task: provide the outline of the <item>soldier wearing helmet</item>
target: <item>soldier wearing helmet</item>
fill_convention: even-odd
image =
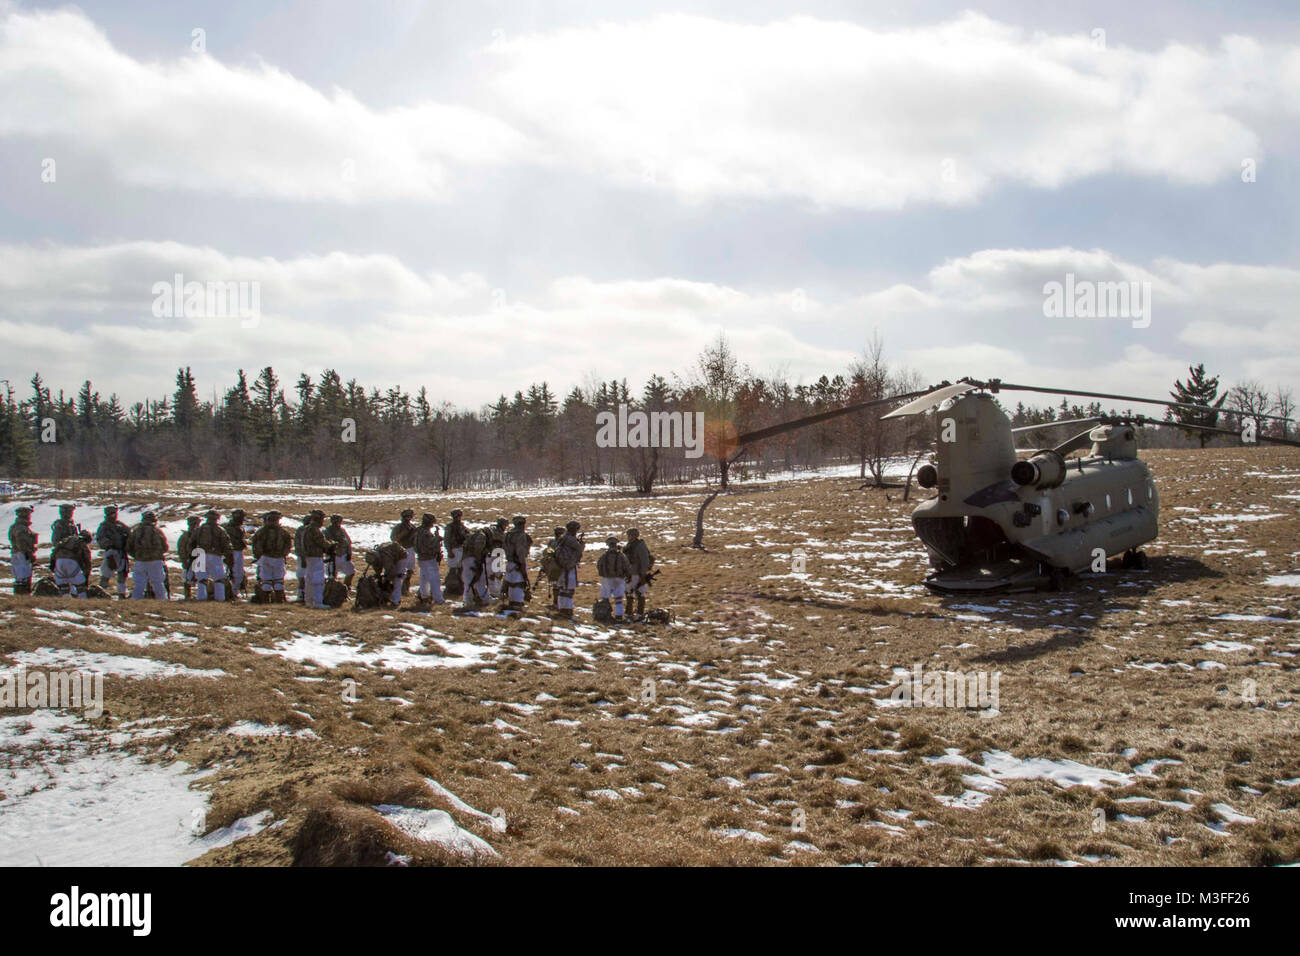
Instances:
[[[417,598],[419,607],[427,607],[430,603],[441,604],[445,603],[442,590],[439,564],[443,557],[443,541],[440,528],[436,524],[436,515],[426,512],[421,518],[421,524],[414,532],[412,546],[419,569],[419,587]]]
[[[101,566],[99,574],[99,587],[107,589],[110,577],[116,576],[117,581],[117,591],[119,599],[126,598],[126,585],[129,563],[125,548],[130,529],[126,524],[118,520],[118,508],[114,504],[103,508],[104,519],[95,533],[95,541],[101,550]]]
[[[141,522],[131,529],[126,544],[126,553],[134,562],[133,581],[131,599],[144,599],[147,589],[155,599],[167,600],[169,596],[165,563],[168,546],[165,535],[157,526],[156,514],[152,511],[145,511],[141,517]]]
[[[574,596],[578,581],[578,570],[585,547],[585,542],[580,523],[574,519],[566,523],[565,532],[556,548],[555,555],[561,569],[561,574],[558,582],[559,588],[557,603],[559,616],[571,620],[574,615]]]
[[[192,596],[192,588],[197,577],[198,565],[200,556],[195,543],[195,538],[201,518],[195,514],[187,517],[187,529],[179,536],[177,552],[182,568],[183,596],[188,601]]]
[[[390,534],[390,540],[402,546],[406,551],[406,556],[400,563],[395,573],[401,577],[400,592],[403,596],[408,593],[410,580],[416,559],[413,545],[416,528],[413,522],[415,514],[413,509],[408,508],[401,511],[399,523],[394,526]]]
[[[280,525],[281,515],[279,511],[273,510],[264,514],[263,523],[251,540],[252,555],[257,565],[258,588],[265,596],[267,603],[284,603],[285,560],[293,546],[293,536]]]
[[[31,581],[39,536],[31,530],[32,508],[20,505],[15,511],[15,519],[8,530],[11,553],[10,557],[12,572],[14,578],[13,591],[14,595],[26,595],[31,593]]]
[[[513,611],[521,611],[526,600],[531,598],[528,580],[528,568],[527,564],[532,542],[526,530],[526,517],[517,514],[512,520],[512,528],[504,535],[504,549],[506,565],[505,574],[505,582],[507,586],[507,609]]]
[[[243,509],[233,509],[223,527],[230,542],[231,552],[227,562],[227,573],[230,583],[231,597],[245,589],[246,574],[245,565],[245,554],[247,542],[244,524],[246,514]]]

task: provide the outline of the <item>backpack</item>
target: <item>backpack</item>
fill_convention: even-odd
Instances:
[[[348,596],[348,590],[342,582],[337,580],[332,580],[325,583],[323,591],[323,603],[330,608],[338,608],[344,604]]]
[[[672,619],[671,613],[665,609],[658,608],[648,611],[645,616],[646,623],[667,625],[671,623]]]
[[[33,588],[33,595],[41,597],[57,597],[61,595],[58,586],[53,578],[48,576],[40,579]]]
[[[565,545],[565,538],[556,545],[555,556],[557,561],[563,570],[572,570],[577,568],[581,560],[582,552],[581,548],[576,548]]]
[[[549,581],[558,581],[564,571],[558,560],[554,546],[548,545],[540,555],[540,568]]]
[[[488,538],[487,534],[484,530],[480,529],[473,532],[469,537],[464,546],[464,555],[481,560],[484,556],[487,550],[488,544]]]
[[[96,584],[92,584],[87,587],[85,592],[87,599],[110,599],[111,595],[103,588]]]
[[[613,619],[613,612],[611,602],[606,598],[599,598],[593,605],[592,614],[595,621],[603,623],[611,622]]]
[[[375,578],[371,574],[366,574],[357,583],[353,609],[358,611],[380,607],[385,601],[385,597],[381,591]]]

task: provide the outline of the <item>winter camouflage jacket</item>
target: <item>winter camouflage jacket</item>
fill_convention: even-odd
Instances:
[[[444,544],[449,551],[462,548],[469,535],[469,531],[461,519],[455,519],[446,525],[444,532]]]
[[[631,573],[642,577],[652,569],[654,560],[644,540],[639,538],[634,542],[629,542],[623,549],[623,553],[627,556],[631,566]]]
[[[556,547],[555,553],[557,561],[564,570],[574,570],[579,566],[585,547],[585,543],[572,533],[566,532]]]
[[[395,574],[397,566],[407,555],[406,549],[395,542],[390,541],[383,544],[378,547],[367,552],[366,559],[376,573],[383,577],[388,578]]]
[[[128,555],[138,561],[150,561],[163,560],[168,549],[166,538],[163,532],[154,525],[142,522],[131,529],[127,539],[126,548]]]
[[[70,535],[76,534],[79,529],[75,521],[68,519],[60,518],[55,520],[51,527],[51,542],[56,544]]]
[[[336,558],[350,560],[352,555],[352,543],[349,535],[343,527],[331,525],[324,529],[323,533],[327,540],[335,544],[334,554]]]
[[[626,555],[616,548],[610,548],[599,557],[597,564],[597,570],[599,575],[604,578],[620,578],[626,580],[630,580],[632,572],[630,563]]]
[[[95,537],[96,544],[102,549],[109,550],[124,551],[127,538],[131,530],[125,523],[115,519],[106,519],[97,529]]]
[[[254,535],[251,542],[252,551],[255,559],[259,559],[263,556],[282,559],[288,555],[293,546],[293,537],[288,530],[277,524],[268,524],[260,527]]]
[[[192,533],[187,527],[186,531],[182,532],[178,539],[177,556],[186,571],[190,570],[196,556],[193,552],[196,546],[194,540],[198,527]]]
[[[528,557],[532,543],[531,536],[522,529],[512,529],[505,534],[504,548],[507,561],[512,563],[522,570],[526,570]]]
[[[85,574],[89,575],[91,561],[89,547],[81,538],[79,534],[72,534],[65,537],[55,545],[51,558],[51,568],[58,559],[71,559],[76,561],[80,566]]]
[[[434,560],[441,561],[443,556],[442,540],[440,530],[435,526],[426,528],[422,527],[415,529],[412,543],[417,559],[421,561]]]
[[[412,546],[414,538],[417,528],[411,523],[404,520],[393,527],[390,536],[390,540],[399,544],[408,549]]]
[[[37,535],[31,530],[30,525],[21,521],[16,521],[10,526],[8,534],[12,553],[24,554],[30,560],[34,560],[37,543]]]
[[[246,549],[246,539],[243,524],[232,519],[222,526],[226,533],[229,539],[232,552],[237,551],[242,551]]]
[[[215,522],[204,522],[195,533],[193,539],[193,547],[202,549],[206,554],[220,555],[223,559],[232,555],[232,546],[228,535],[223,527]]]
[[[321,527],[315,524],[309,524],[302,529],[300,554],[304,558],[312,558],[323,557],[330,552],[332,545],[325,536]]]

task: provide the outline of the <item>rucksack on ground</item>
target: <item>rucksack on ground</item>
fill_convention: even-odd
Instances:
[[[592,614],[595,621],[603,623],[611,622],[614,618],[612,606],[610,600],[606,598],[599,598],[593,605],[592,610]]]
[[[372,575],[366,574],[357,582],[353,610],[365,610],[379,607],[384,603],[385,598],[379,587],[377,580]]]
[[[60,596],[60,591],[53,577],[42,577],[35,585],[33,589],[33,595],[41,597],[56,597]]]
[[[348,590],[342,582],[337,580],[332,580],[325,583],[323,590],[323,603],[330,608],[339,608],[346,602],[348,595]]]

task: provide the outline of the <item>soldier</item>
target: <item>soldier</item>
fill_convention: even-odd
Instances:
[[[558,602],[560,587],[560,582],[558,577],[550,582],[549,590],[550,604],[551,610],[558,610],[559,606]],[[550,552],[553,556],[565,534],[565,528],[556,526],[553,530],[553,537],[552,541],[548,543],[545,550]]]
[[[469,534],[464,544],[461,562],[461,576],[463,587],[463,610],[470,610],[487,603],[488,598],[484,575],[484,564],[487,558],[490,535],[488,528],[480,528]]]
[[[227,563],[227,575],[229,579],[232,599],[236,593],[244,590],[246,577],[244,555],[246,548],[246,539],[244,527],[245,511],[241,509],[233,509],[227,522],[223,527],[230,541],[231,553]]]
[[[106,589],[111,576],[117,576],[117,590],[119,599],[126,598],[126,584],[128,572],[128,560],[125,548],[130,529],[126,524],[118,520],[118,507],[110,505],[103,509],[104,519],[95,533],[95,540],[102,552],[102,561],[99,576],[99,586]]]
[[[329,610],[323,598],[324,578],[324,557],[332,551],[334,546],[325,536],[323,530],[325,516],[323,510],[315,509],[309,514],[310,522],[302,532],[302,552],[304,557],[306,570],[306,606],[314,609]]]
[[[86,597],[85,589],[91,569],[91,559],[89,547],[92,536],[89,531],[80,531],[66,536],[55,545],[52,553],[50,565],[55,577],[55,582],[61,594],[69,594],[73,597]]]
[[[150,588],[155,599],[167,600],[169,596],[164,558],[168,549],[165,535],[156,526],[156,514],[147,510],[142,516],[141,522],[129,531],[125,552],[135,561],[131,599],[144,599],[146,587]]]
[[[580,531],[580,523],[572,519],[566,525],[565,533],[556,549],[556,558],[562,570],[559,582],[559,593],[557,601],[558,613],[562,618],[572,619],[574,615],[574,596],[578,581],[577,572],[585,546],[584,536]]]
[[[306,558],[303,552],[303,537],[312,520],[311,515],[307,514],[302,517],[299,527],[293,533],[293,546],[296,562],[296,567],[295,571],[298,585],[298,603],[305,604],[307,599],[306,582],[307,575],[306,566]]]
[[[210,593],[220,602],[226,599],[226,563],[232,552],[232,546],[226,530],[218,523],[220,516],[216,510],[210,509],[205,513],[204,522],[194,533],[191,542],[192,547],[201,553],[195,559],[199,601],[208,601]]]
[[[32,508],[20,505],[15,511],[15,520],[8,530],[11,553],[10,557],[12,573],[14,578],[13,591],[14,595],[27,595],[31,593],[31,581],[36,555],[38,537],[31,529],[31,520]]]
[[[645,616],[645,606],[649,582],[648,576],[654,565],[654,558],[645,542],[640,536],[638,528],[629,528],[627,532],[628,541],[623,550],[630,563],[632,577],[630,587],[636,598],[636,608],[635,615],[639,619]]]
[[[388,541],[366,553],[366,561],[375,574],[380,590],[388,593],[390,606],[397,609],[400,605],[402,580],[401,567],[405,564],[407,557],[406,548],[393,541]]]
[[[446,592],[449,597],[459,596],[463,591],[461,568],[464,544],[469,535],[469,531],[462,521],[462,510],[454,509],[450,512],[451,520],[445,527],[443,537],[447,560],[447,583]]]
[[[293,536],[280,525],[281,513],[273,509],[264,516],[262,525],[254,535],[251,542],[253,557],[257,565],[258,588],[267,595],[268,603],[284,603],[285,560],[293,546]]]
[[[506,571],[505,538],[509,522],[503,517],[498,519],[494,526],[485,529],[489,535],[486,571],[487,589],[490,601],[498,601],[501,597]]]
[[[73,518],[75,506],[71,504],[63,504],[58,507],[59,517],[51,526],[51,546],[56,545],[68,536],[76,534],[80,530]]]
[[[505,579],[507,586],[507,610],[522,611],[525,601],[532,599],[529,592],[527,563],[533,539],[525,531],[526,517],[517,514],[512,520],[513,527],[504,536],[504,548],[506,564]]]
[[[612,599],[614,622],[623,622],[625,613],[625,593],[627,584],[631,581],[632,573],[630,561],[620,549],[617,537],[611,535],[606,539],[607,551],[598,558],[597,569],[601,579],[599,596],[603,599]]]
[[[355,570],[352,560],[352,544],[349,533],[343,528],[343,516],[339,514],[331,514],[329,526],[324,529],[324,535],[334,546],[329,565],[329,576],[331,581],[341,572],[344,576],[343,585],[350,593]]]
[[[401,593],[404,597],[409,591],[409,582],[416,558],[413,546],[416,528],[413,522],[415,512],[411,509],[405,509],[401,512],[399,523],[393,527],[390,536],[390,540],[402,546],[406,553],[402,566],[396,571],[402,576]]]
[[[188,516],[187,521],[187,530],[181,534],[178,540],[177,554],[182,567],[183,597],[187,600],[192,598],[192,588],[197,576],[195,564],[198,556],[195,552],[195,543],[194,538],[201,520],[199,516]]]
[[[419,588],[417,598],[419,606],[427,606],[430,602],[441,605],[445,602],[442,591],[439,566],[443,556],[443,541],[440,528],[436,527],[436,516],[426,512],[421,518],[421,526],[413,532],[413,550],[419,566]]]

